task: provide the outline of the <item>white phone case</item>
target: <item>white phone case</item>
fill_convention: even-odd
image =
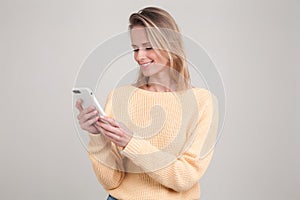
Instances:
[[[106,116],[107,116],[104,111],[103,109],[97,100],[95,95],[93,91],[89,88],[85,87],[81,87],[77,88],[73,88],[73,90],[72,91],[76,98],[76,102],[78,99],[82,99],[83,100],[82,105],[83,108],[86,108],[90,106],[95,106],[98,111],[99,111],[99,115]]]

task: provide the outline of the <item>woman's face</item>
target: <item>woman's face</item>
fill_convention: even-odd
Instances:
[[[169,64],[167,58],[160,55],[156,52],[154,50],[150,43],[150,41],[148,40],[145,28],[142,26],[135,26],[131,29],[130,34],[131,39],[133,50],[134,48],[134,58],[139,65],[142,71],[144,76],[149,77],[154,77],[155,76],[160,77],[165,74],[168,70],[169,69],[167,65]],[[161,50],[157,49],[157,51],[162,52]]]

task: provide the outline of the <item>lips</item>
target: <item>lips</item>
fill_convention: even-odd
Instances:
[[[149,65],[153,63],[153,61],[148,62],[142,63],[139,65],[144,68],[148,67]]]

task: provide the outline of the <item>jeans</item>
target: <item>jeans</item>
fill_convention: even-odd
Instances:
[[[117,199],[113,197],[110,195],[109,195],[107,199],[108,200],[117,200]]]

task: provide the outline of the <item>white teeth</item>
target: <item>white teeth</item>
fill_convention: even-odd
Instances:
[[[143,67],[145,67],[151,64],[153,61],[151,61],[147,63],[140,65]]]

